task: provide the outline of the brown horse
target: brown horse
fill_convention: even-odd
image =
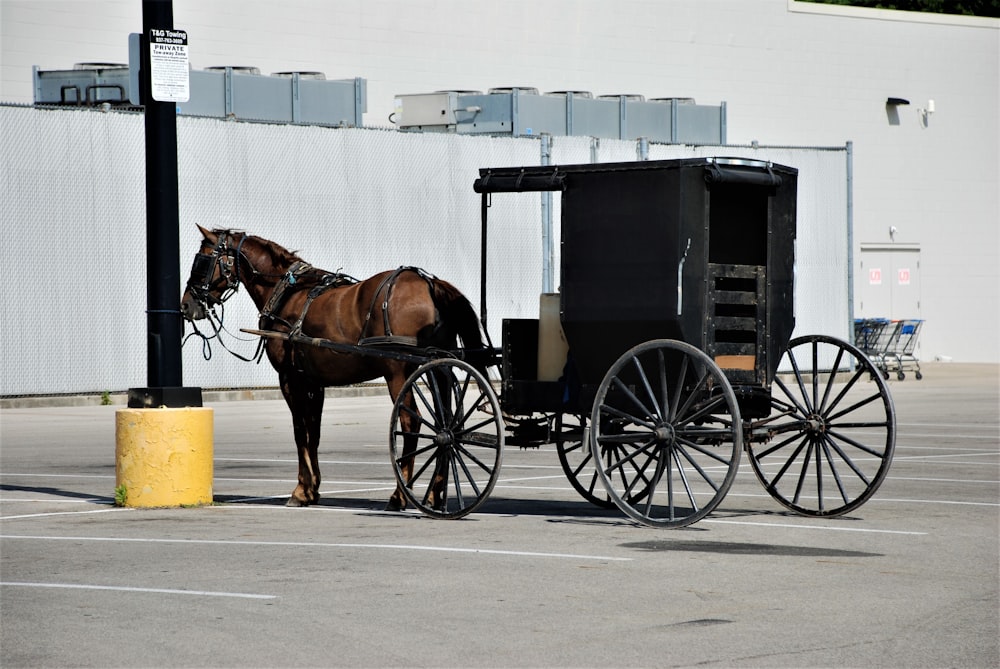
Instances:
[[[325,387],[347,385],[384,377],[394,403],[405,381],[417,366],[414,362],[366,354],[350,346],[365,345],[412,346],[429,349],[456,350],[457,337],[468,350],[483,346],[479,320],[467,298],[454,286],[413,267],[383,272],[361,281],[315,268],[274,242],[233,230],[207,230],[198,226],[203,236],[181,304],[182,315],[190,321],[206,318],[214,306],[223,302],[243,284],[260,312],[260,330],[301,334],[346,345],[346,352],[269,337],[263,340],[264,351],[279,377],[280,388],[291,412],[299,464],[298,483],[286,505],[303,506],[318,502],[321,479],[318,450]],[[387,508],[395,510],[406,508],[406,498],[398,487],[391,496]]]

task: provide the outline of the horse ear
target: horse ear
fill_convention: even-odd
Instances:
[[[198,224],[196,225],[203,236],[206,240],[213,244],[217,243],[217,235],[214,233],[204,228]]]

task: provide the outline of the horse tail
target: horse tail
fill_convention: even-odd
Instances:
[[[466,349],[480,349],[484,346],[481,325],[478,315],[467,297],[453,285],[443,280],[438,279],[433,282],[432,296],[439,313],[441,326],[461,339],[462,346]]]

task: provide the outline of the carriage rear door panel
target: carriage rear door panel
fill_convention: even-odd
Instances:
[[[768,387],[770,375],[790,337],[793,326],[793,291],[796,172],[775,167],[781,177],[773,182],[761,172],[759,180],[712,180],[708,199],[709,245],[708,251],[704,350],[716,361],[740,393],[739,386]]]

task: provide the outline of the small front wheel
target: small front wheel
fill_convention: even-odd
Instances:
[[[443,358],[423,364],[406,381],[397,397],[391,417],[390,451],[395,477],[407,500],[428,516],[453,519],[470,514],[485,502],[496,483],[500,469],[504,439],[504,429],[499,401],[489,381],[470,364],[462,360]]]

